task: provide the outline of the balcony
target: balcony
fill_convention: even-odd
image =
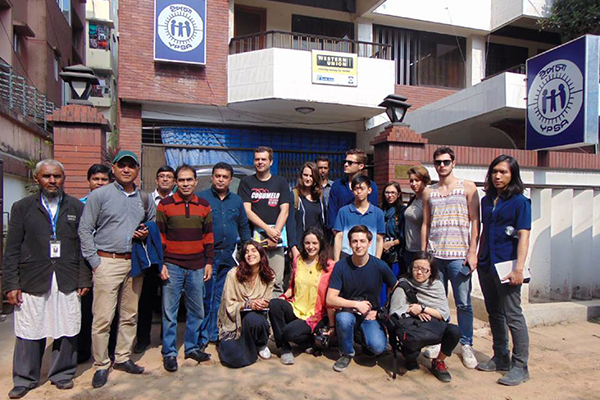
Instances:
[[[312,121],[330,123],[337,121],[367,119],[379,114],[383,111],[378,105],[387,94],[394,93],[394,71],[395,65],[392,59],[392,47],[388,45],[328,37],[277,31],[268,31],[231,39],[228,63],[228,93],[229,107],[238,111],[258,114],[265,113],[274,118],[280,117],[292,122],[306,120],[306,116],[297,114],[294,110],[300,107],[308,107],[315,110],[310,115]],[[357,56],[356,83],[352,86],[343,86],[314,83],[312,74],[313,62],[311,50],[321,50],[334,52],[340,55],[352,54]]]

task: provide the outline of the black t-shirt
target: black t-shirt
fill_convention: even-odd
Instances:
[[[305,230],[313,226],[317,227],[324,231],[324,216],[321,200],[310,201],[305,197],[300,196],[298,199],[299,207],[295,212],[297,235],[298,246],[299,245]]]
[[[266,181],[260,181],[255,174],[243,178],[240,182],[238,190],[238,194],[244,203],[250,202],[252,210],[255,213],[268,225],[275,225],[280,211],[279,205],[291,202],[290,190],[287,181],[283,177],[272,175],[270,179]]]
[[[397,280],[392,271],[384,261],[370,255],[368,263],[362,267],[357,267],[353,264],[351,255],[337,262],[331,276],[330,280],[329,287],[335,289],[340,290],[340,297],[350,300],[355,300],[360,298],[368,300],[371,304],[373,309],[380,308],[380,294],[383,281],[389,287],[393,287]]]

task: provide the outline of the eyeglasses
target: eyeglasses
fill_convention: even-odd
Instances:
[[[442,164],[445,166],[449,166],[452,162],[452,160],[450,159],[446,159],[442,160],[436,160],[434,161],[434,165],[437,167],[441,166]]]
[[[418,266],[413,266],[413,270],[416,271],[423,272],[421,273],[427,274],[431,272],[431,270],[430,269]]]
[[[349,164],[347,165],[352,166],[354,164],[358,164],[358,162],[350,160],[344,160],[344,164]]]
[[[399,194],[396,192],[390,192],[386,191],[385,193],[384,191],[384,195],[389,196],[396,196]]]

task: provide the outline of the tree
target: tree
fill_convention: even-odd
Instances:
[[[555,29],[559,31],[563,39],[569,40],[587,34],[600,34],[600,0],[554,0],[550,10],[550,15],[547,19],[539,20],[543,29]]]

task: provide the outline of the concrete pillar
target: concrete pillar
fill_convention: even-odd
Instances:
[[[110,123],[95,107],[80,105],[66,105],[52,114],[48,119],[54,124],[54,157],[64,165],[66,174],[65,191],[69,194],[76,197],[84,197],[90,189],[87,182],[87,170],[94,163],[105,163],[106,151],[106,132],[111,130]]]
[[[571,258],[573,289],[573,297],[582,300],[591,300],[592,296],[592,286],[594,269],[593,246],[593,213],[594,189],[587,189],[585,190],[575,190],[573,200],[573,257]]]
[[[564,301],[570,301],[572,298],[573,288],[572,284],[573,252],[573,189],[555,189],[552,194],[551,209],[551,289],[550,296],[551,300]]]
[[[470,87],[480,82],[485,77],[486,57],[486,36],[474,35],[467,37],[466,46],[466,58],[467,62],[466,81],[466,86]]]
[[[593,261],[590,265],[593,271],[594,276],[593,278],[592,295],[596,298],[600,298],[600,270],[599,266],[600,260],[600,190],[594,190],[593,207],[593,221],[592,225]]]
[[[355,36],[356,40],[370,43],[374,42],[373,37],[373,20],[366,18],[357,18],[355,21]],[[364,57],[370,57],[372,54],[372,46],[361,46],[359,53],[359,56]]]
[[[551,278],[550,272],[552,259],[551,249],[552,197],[552,189],[531,189],[532,217],[532,227],[530,239],[529,254],[528,259],[532,277],[529,287],[529,298],[530,302],[545,302],[550,300]]]

